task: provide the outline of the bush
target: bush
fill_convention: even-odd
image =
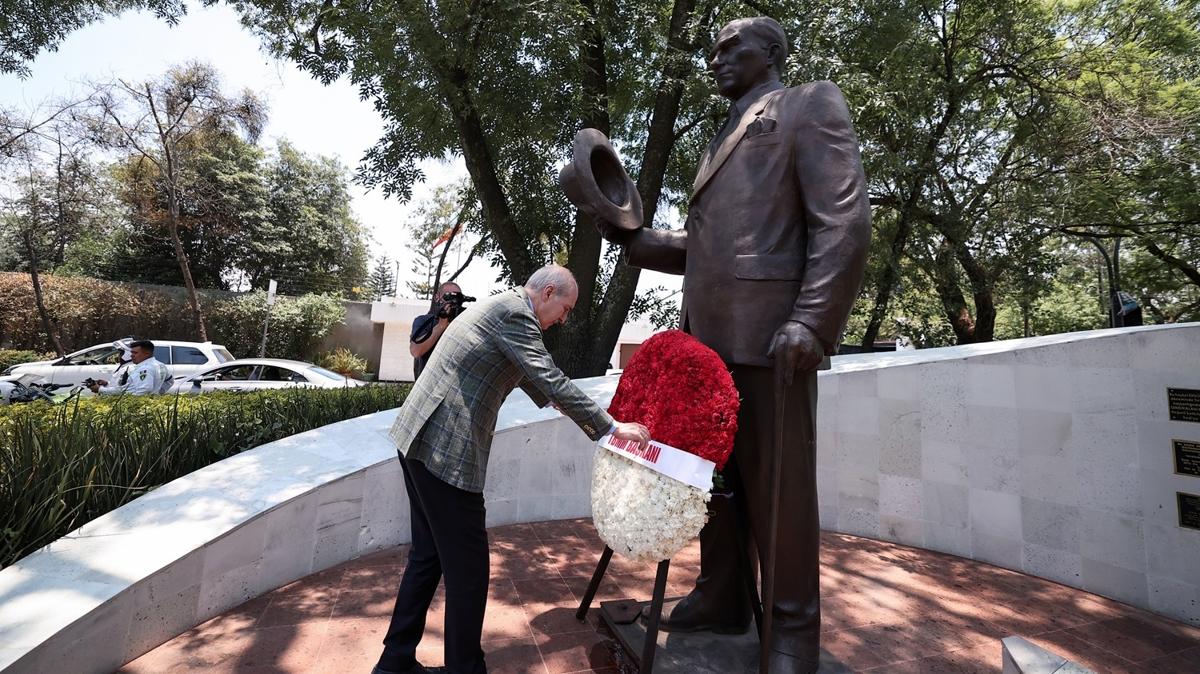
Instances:
[[[291,389],[237,393],[215,393],[198,396],[162,396],[76,399],[64,405],[41,403],[0,407],[0,509],[6,519],[0,534],[0,568],[9,564],[90,521],[171,480],[253,447],[327,424],[400,405],[409,387],[375,385],[336,389]]]
[[[42,278],[49,313],[57,324],[62,342],[68,352],[128,336],[152,339],[198,340],[184,288],[103,281],[95,279],[44,274]],[[311,360],[323,339],[346,318],[343,300],[331,295],[310,294],[297,297],[279,296],[271,312],[267,352],[268,356]],[[228,348],[236,357],[253,357],[259,353],[265,309],[265,294],[262,290],[240,295],[223,291],[201,290],[201,299],[211,340]],[[0,272],[0,344],[16,348],[46,350],[53,347],[42,327],[33,297],[32,285],[28,274]]]
[[[55,358],[56,354],[52,352],[43,353],[30,350],[22,350],[0,349],[0,372],[2,372],[10,366],[35,361],[46,360]]]
[[[331,295],[308,294],[298,297],[279,297],[271,309],[266,356],[271,357],[307,360],[313,357],[320,341],[345,319],[345,308],[341,299]],[[209,310],[213,327],[214,341],[218,341],[240,357],[254,357],[259,352],[266,309],[266,292],[254,291],[214,306]]]
[[[366,370],[368,364],[366,360],[358,356],[348,349],[340,347],[333,351],[322,354],[317,360],[317,364],[324,368],[351,378],[360,378]]]

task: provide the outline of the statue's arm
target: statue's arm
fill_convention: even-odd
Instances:
[[[642,228],[631,234],[625,244],[625,258],[627,263],[634,266],[670,274],[680,275],[684,273],[686,256],[686,230],[661,230]]]
[[[825,81],[810,84],[799,90],[800,120],[795,145],[796,182],[802,195],[808,229],[806,263],[802,285],[791,319],[807,326],[821,341],[827,355],[833,354],[863,279],[871,231],[868,192],[857,141],[845,99],[835,84]]]

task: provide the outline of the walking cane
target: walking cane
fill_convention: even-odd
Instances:
[[[769,674],[769,657],[773,623],[773,616],[779,511],[782,465],[786,386],[786,371],[787,361],[777,350],[774,363],[774,407],[773,434],[771,450],[771,482],[767,557],[763,573],[763,579],[762,628],[760,638],[760,674]]]

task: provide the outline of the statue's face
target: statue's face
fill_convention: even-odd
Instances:
[[[744,24],[736,21],[725,26],[718,34],[715,46],[709,55],[709,68],[720,94],[734,101],[756,86],[770,79],[772,65],[770,47],[749,31],[742,30]]]

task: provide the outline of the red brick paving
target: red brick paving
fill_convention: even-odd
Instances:
[[[889,674],[1000,672],[1000,637],[1017,634],[1100,673],[1141,674],[1200,671],[1200,629],[1049,581],[960,558],[842,534],[824,533],[822,544],[823,647],[855,670]],[[378,656],[408,551],[400,547],[319,572],[226,612],[143,655],[119,670],[131,674],[195,673],[275,673],[368,674]],[[593,672],[618,672],[611,639],[596,625],[596,610],[582,624],[573,615],[603,545],[588,520],[563,520],[490,529],[492,578],[483,644],[491,674]],[[655,565],[636,565],[615,556],[596,600],[650,596]],[[427,665],[441,665],[444,596],[440,590],[433,603],[418,658]],[[668,594],[684,594],[699,571],[698,544],[694,543],[673,559]]]

